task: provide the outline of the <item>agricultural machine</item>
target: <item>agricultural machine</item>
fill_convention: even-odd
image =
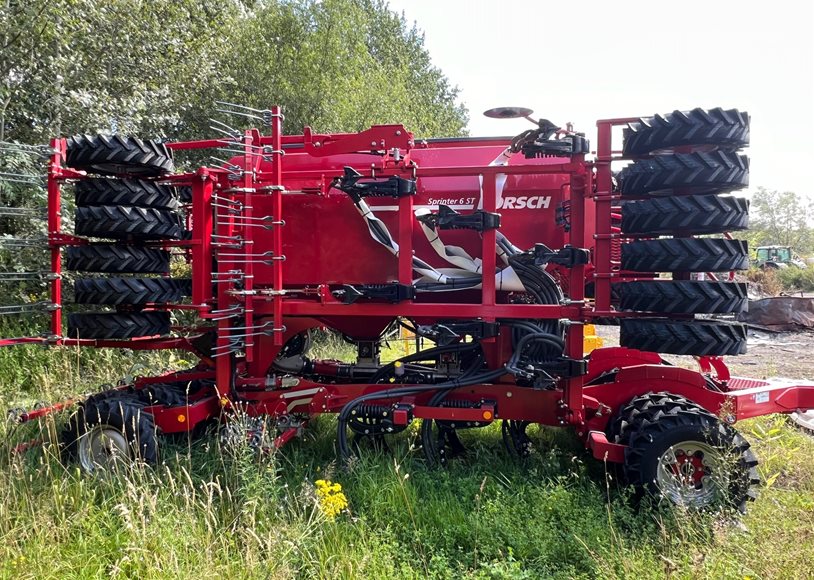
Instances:
[[[379,447],[418,420],[417,438],[428,464],[441,467],[466,452],[464,432],[499,422],[507,452],[522,458],[531,452],[530,424],[571,428],[595,459],[620,464],[627,483],[689,506],[744,505],[758,482],[755,455],[732,425],[744,418],[814,409],[814,386],[792,386],[731,377],[721,357],[746,351],[746,327],[725,318],[747,307],[746,288],[728,274],[747,267],[747,246],[726,233],[747,228],[748,201],[727,194],[748,184],[748,159],[737,152],[749,142],[749,116],[736,110],[700,109],[650,117],[601,120],[594,154],[584,135],[513,107],[487,111],[493,117],[527,117],[534,125],[514,138],[456,138],[417,140],[403,125],[378,125],[357,133],[284,135],[280,107],[262,111],[233,105],[229,110],[265,128],[240,131],[219,123],[211,140],[161,143],[120,136],[79,136],[50,142],[47,188],[51,328],[43,336],[6,340],[1,344],[37,343],[56,346],[187,350],[200,360],[194,368],[147,377],[93,395],[79,404],[64,435],[64,448],[89,472],[125,458],[154,463],[162,436],[198,433],[205,424],[231,425],[238,413],[247,418],[237,430],[259,446],[279,447],[301,434],[313,416],[337,413],[337,447],[345,459],[371,443]],[[358,357],[352,362],[318,359],[311,354],[312,332],[326,327],[356,346]],[[583,354],[583,326],[588,323],[619,325],[621,345]],[[382,341],[400,326],[417,337],[417,351],[383,363]],[[220,156],[211,165],[184,172],[174,171],[173,153],[203,149]],[[660,354],[696,356],[698,371],[671,365]],[[72,231],[63,229],[62,201],[69,196],[76,204]],[[169,276],[171,259],[186,262],[189,274],[182,279]],[[73,305],[63,301],[67,273],[73,277]],[[22,413],[21,422],[41,416],[60,406]],[[613,163],[631,161],[615,174]]]

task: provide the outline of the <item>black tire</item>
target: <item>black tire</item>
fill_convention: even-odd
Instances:
[[[747,269],[749,265],[747,242],[742,240],[734,240],[703,238],[692,238],[688,239],[664,239],[635,241],[621,245],[621,269],[638,272],[715,272]]]
[[[701,146],[705,148],[718,148],[734,150],[749,144],[749,127],[750,119],[748,113],[739,111],[735,109],[725,110],[718,108],[707,110],[697,108],[690,111],[675,111],[669,114],[640,119],[628,125],[623,132],[624,139],[623,150],[624,155],[641,155],[688,146]]]
[[[177,188],[178,197],[182,203],[192,203],[192,186],[181,186]]]
[[[68,336],[74,338],[103,340],[114,339],[125,339],[170,334],[170,315],[166,312],[148,311],[150,312],[124,313],[74,313],[69,316],[68,327]]]
[[[179,303],[183,296],[181,285],[174,280],[165,278],[87,278],[75,280],[75,302],[81,304],[94,304],[117,305],[157,303]]]
[[[626,347],[644,351],[682,355],[705,356],[714,356],[737,355],[746,353],[747,343],[746,328],[743,324],[696,320],[684,321],[665,319],[642,318],[638,319],[630,318],[620,320],[620,345]]]
[[[743,283],[733,283],[713,281],[688,281],[654,280],[652,281],[631,281],[617,285],[620,297],[620,306],[621,310],[666,313],[734,313],[746,311],[748,307],[747,286]]]
[[[749,186],[749,162],[746,156],[724,151],[669,155],[663,155],[641,160],[629,165],[621,170],[618,175],[621,194],[625,197],[688,194],[722,193]]]
[[[606,430],[609,441],[626,446],[630,443],[630,435],[638,430],[643,422],[653,417],[664,413],[676,408],[685,407],[692,407],[704,411],[702,407],[678,395],[666,392],[658,392],[637,396],[615,413]]]
[[[625,203],[622,209],[621,227],[623,232],[629,234],[670,235],[687,235],[710,234],[746,230],[749,222],[748,214],[749,202],[746,198],[727,196],[707,195],[705,196],[682,196],[666,197]]]
[[[137,239],[181,239],[184,234],[184,229],[181,224],[180,217],[174,212],[149,208],[145,208],[121,206],[100,206],[96,207],[76,207],[75,231],[77,235],[103,238],[124,239],[130,238]]]
[[[161,176],[175,171],[171,153],[164,144],[156,141],[143,141],[137,138],[114,135],[78,135],[67,139],[67,156],[66,163],[69,167],[105,175]]]
[[[63,446],[67,455],[77,458],[81,468],[88,473],[95,472],[98,468],[113,469],[122,466],[142,463],[150,465],[157,463],[158,457],[158,447],[157,434],[153,416],[143,411],[145,404],[132,394],[107,396],[106,392],[87,399],[71,418],[69,424],[63,435]],[[121,435],[121,447],[116,444],[117,434]],[[118,456],[110,451],[116,451],[127,457]],[[116,462],[117,457],[125,462]]]
[[[172,188],[153,182],[144,180],[112,179],[106,178],[102,179],[89,179],[78,182],[75,187],[76,206],[92,206],[105,205],[116,206],[121,205],[174,210],[179,207],[179,202]]]
[[[69,247],[66,252],[66,269],[78,271],[110,273],[156,273],[160,274],[169,273],[170,269],[170,256],[168,251],[149,248],[107,245],[86,245]]]
[[[638,396],[623,410],[618,419],[620,426],[617,441],[629,445],[625,451],[624,473],[627,481],[634,486],[678,505],[699,509],[718,507],[731,507],[744,511],[746,502],[755,498],[757,494],[755,488],[760,482],[757,466],[757,459],[750,449],[750,444],[728,425],[720,421],[715,415],[679,396],[661,393]],[[684,452],[683,447],[692,453]]]

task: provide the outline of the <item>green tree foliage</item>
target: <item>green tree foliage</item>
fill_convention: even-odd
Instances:
[[[438,69],[433,67],[419,31],[389,9],[383,0],[291,0],[283,1],[197,0],[0,0],[0,141],[44,142],[53,135],[103,131],[187,139],[209,134],[207,119],[214,114],[214,98],[264,108],[274,103],[284,106],[287,132],[299,132],[306,123],[321,131],[355,131],[375,123],[402,122],[421,136],[462,134],[466,123],[466,110],[456,102],[457,92]]]
[[[814,228],[810,225],[814,216],[814,201],[793,192],[781,192],[760,187],[752,194],[750,209],[750,230],[745,233],[751,248],[766,245],[790,246],[795,251],[801,254],[809,254],[814,252]]]

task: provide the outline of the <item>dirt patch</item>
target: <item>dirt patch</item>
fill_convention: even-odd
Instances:
[[[760,379],[778,377],[797,379],[814,380],[814,331],[808,330],[795,332],[769,333],[749,330],[747,353],[739,356],[726,357],[725,360],[733,375]],[[612,326],[597,326],[597,334],[603,338],[605,346],[615,346],[619,344],[619,328]],[[674,364],[688,368],[698,368],[693,357],[669,355],[663,357]]]

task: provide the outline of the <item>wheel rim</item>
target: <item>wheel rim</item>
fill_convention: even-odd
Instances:
[[[100,469],[108,470],[127,463],[130,459],[130,447],[126,437],[120,430],[108,425],[96,425],[89,429],[87,433],[79,439],[78,453],[80,464],[85,471],[90,472]]]
[[[814,433],[814,409],[802,412],[796,412],[791,414],[790,416],[793,422],[797,424],[800,427]]]
[[[684,441],[671,446],[659,458],[656,475],[656,484],[663,495],[675,504],[695,508],[700,508],[716,503],[725,493],[729,486],[729,475],[723,454],[708,444],[696,441]]]

